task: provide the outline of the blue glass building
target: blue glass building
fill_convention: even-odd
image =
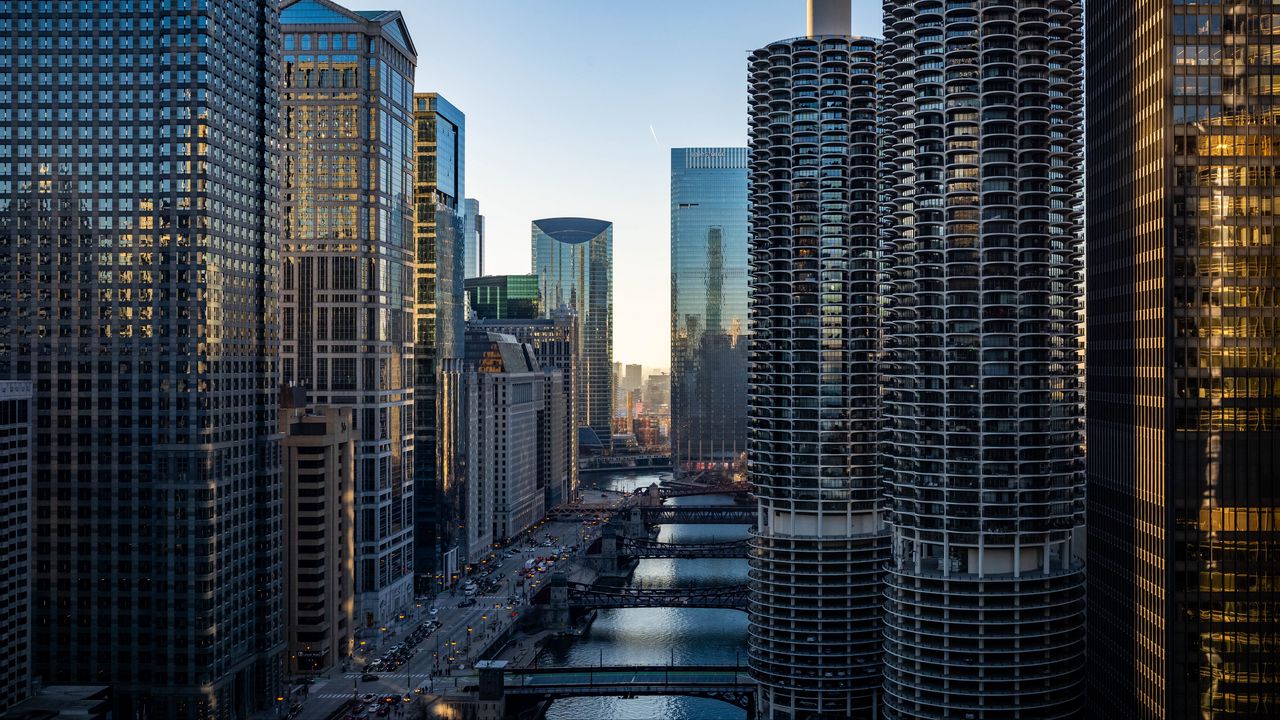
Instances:
[[[746,148],[674,148],[671,155],[671,425],[673,464],[680,471],[729,470],[745,451],[747,435],[748,319],[748,169]]]
[[[612,398],[611,394],[613,313],[612,308],[612,246],[613,224],[608,221],[584,218],[553,218],[533,221],[532,227],[532,250],[533,268],[539,283],[539,305],[543,317],[554,317],[559,308],[570,307],[578,318],[579,355],[581,363],[576,396],[576,415],[578,427],[588,427],[607,448],[611,438]]]

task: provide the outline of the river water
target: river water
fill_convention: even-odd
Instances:
[[[565,639],[544,648],[538,657],[538,664],[563,666],[632,665],[651,666],[746,663],[747,614],[736,610],[656,608],[601,610],[588,631],[581,637]],[[745,712],[731,705],[708,699],[675,696],[628,698],[572,698],[554,702],[547,713],[548,720],[744,720]],[[748,576],[746,559],[657,559],[640,561],[631,583],[654,587],[706,586],[744,583]],[[664,542],[718,542],[746,538],[748,527],[727,525],[662,525],[658,539]],[[597,485],[601,489],[628,491],[671,477],[668,473],[648,472],[584,475],[583,486]],[[668,502],[678,504],[725,504],[723,496],[676,498]]]

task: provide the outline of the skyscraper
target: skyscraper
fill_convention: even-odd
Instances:
[[[468,328],[511,335],[520,342],[529,345],[543,370],[559,370],[562,386],[556,395],[565,405],[564,413],[559,413],[564,423],[564,432],[567,439],[564,445],[563,475],[551,473],[547,481],[545,506],[550,508],[573,499],[577,492],[579,480],[577,425],[574,421],[576,379],[579,371],[577,321],[570,310],[563,307],[547,319],[479,320],[468,324]],[[552,466],[557,463],[548,458],[545,465]]]
[[[749,477],[759,501],[759,517],[752,538],[749,648],[752,674],[759,681],[762,718],[870,717],[880,703],[882,570],[890,549],[881,511],[876,434],[878,428],[876,250],[876,40],[851,37],[850,4],[815,2],[808,36],[772,43],[750,55],[750,286],[752,294],[747,395]]]
[[[357,625],[369,629],[389,620],[412,601],[414,426],[413,349],[413,155],[412,90],[416,52],[398,11],[353,12],[327,0],[288,0],[281,7],[284,36],[285,194],[283,205],[283,381],[308,388],[315,404],[353,408],[358,438],[356,445],[356,565]]]
[[[1076,318],[1081,260],[1081,3],[1076,0],[970,3],[891,0],[885,3],[882,92],[884,321],[884,469],[893,539],[885,618],[885,716],[891,718],[1075,718],[1082,710],[1084,657],[1083,468]]]
[[[466,279],[481,277],[485,275],[484,263],[485,245],[485,218],[480,212],[480,203],[477,199],[466,198],[465,203],[465,263],[464,274]]]
[[[613,324],[612,291],[612,222],[582,218],[554,218],[534,221],[532,229],[532,254],[534,274],[538,276],[542,317],[551,317],[558,308],[566,306],[572,309],[578,320],[580,370],[576,398],[578,427],[589,427],[607,448],[610,442],[612,409],[611,381]]]
[[[685,472],[730,468],[745,451],[747,434],[746,403],[748,331],[747,272],[747,148],[676,148],[671,151],[671,426],[673,467]]]
[[[417,265],[414,290],[416,300],[415,395],[415,429],[417,441],[415,479],[418,490],[414,514],[416,524],[415,571],[420,592],[433,588],[433,580],[446,566],[457,567],[455,536],[460,518],[458,492],[465,473],[463,465],[464,443],[440,442],[465,427],[465,415],[452,414],[463,425],[448,432],[440,426],[447,409],[441,407],[440,372],[445,360],[462,357],[465,328],[464,259],[465,115],[437,93],[419,93],[414,96],[415,150],[419,170],[414,190],[416,209],[415,240]]]
[[[31,692],[33,646],[31,642],[32,550],[33,490],[31,466],[34,417],[32,410],[32,384],[28,381],[0,381],[0,566],[6,569],[0,579],[0,646],[4,651],[0,658],[0,713],[27,698]]]
[[[1087,377],[1090,704],[1105,718],[1250,720],[1280,717],[1280,492],[1277,429],[1280,425],[1280,222],[1274,209],[1280,177],[1280,105],[1274,81],[1280,73],[1275,6],[1268,2],[1188,3],[1171,0],[1103,0],[1088,3],[1088,264]]]
[[[35,434],[30,462],[35,486],[32,669],[48,684],[112,685],[116,717],[240,719],[273,705],[283,674],[279,446],[276,416],[279,340],[278,138],[279,28],[276,3],[263,0],[225,0],[170,9],[157,3],[2,3],[0,20],[7,33],[0,47],[0,122],[4,151],[0,161],[0,380],[34,380]]]

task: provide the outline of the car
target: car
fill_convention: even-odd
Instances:
[[[373,703],[376,697],[371,693],[366,693],[361,698],[362,702],[366,704]]]
[[[475,606],[477,602],[474,597],[470,597],[460,602],[457,607],[462,608],[470,607]]]
[[[384,705],[377,709],[376,714],[379,717],[384,717],[388,715],[390,711],[388,706]]]
[[[369,673],[364,673],[360,678],[362,682],[375,682],[379,680],[379,678],[377,675]]]
[[[367,712],[371,714],[376,712],[379,708],[379,705],[375,704],[371,704],[366,708]]]
[[[430,615],[435,617],[438,613],[438,609],[436,606],[432,606],[429,611]]]

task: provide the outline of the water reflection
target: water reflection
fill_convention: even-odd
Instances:
[[[741,611],[711,609],[639,608],[600,611],[590,630],[581,637],[565,639],[544,648],[537,658],[538,664],[583,666],[612,665],[638,665],[655,666],[746,662],[747,615]],[[747,715],[739,708],[714,700],[674,696],[627,699],[611,698],[575,698],[556,701],[547,712],[548,720],[616,719],[621,720],[743,720]],[[746,559],[652,559],[639,562],[632,584],[659,587],[723,585],[747,581]],[[664,542],[721,542],[746,538],[746,526],[690,525],[663,525],[657,538]],[[588,484],[596,482],[601,489],[631,491],[669,477],[667,472],[631,472],[582,479]],[[692,497],[673,500],[681,504],[724,504],[725,497]]]

